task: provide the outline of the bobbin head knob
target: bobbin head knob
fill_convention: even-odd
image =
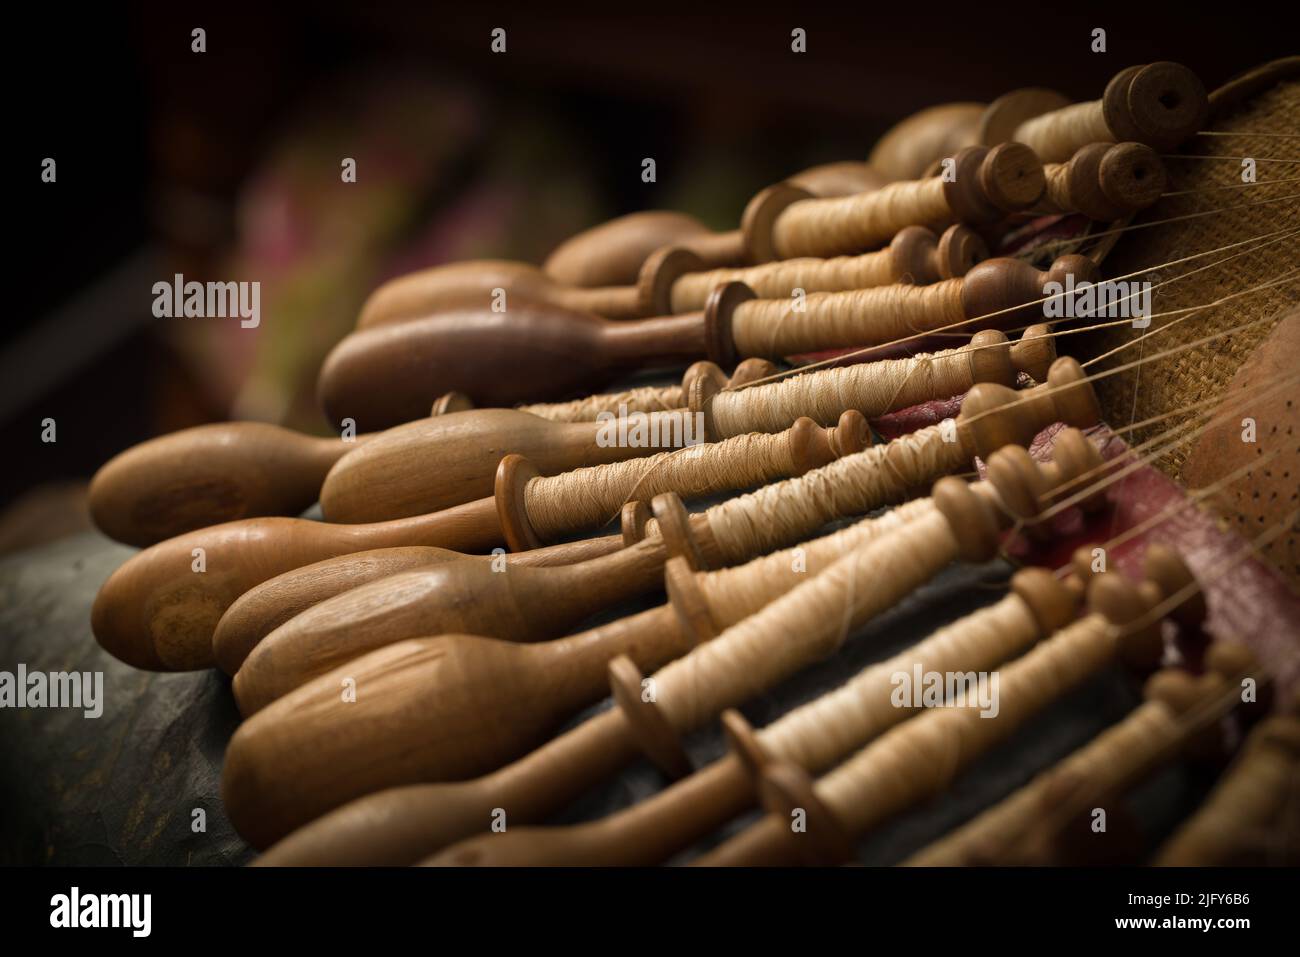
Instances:
[[[680,277],[689,273],[704,271],[708,267],[696,253],[680,247],[664,247],[650,254],[639,271],[636,285],[637,291],[638,314],[648,316],[663,316],[673,314],[671,293],[674,284]]]
[[[961,297],[963,311],[972,327],[1004,327],[1044,320],[1054,320],[1073,316],[1075,291],[1087,284],[1096,282],[1100,274],[1097,265],[1086,256],[1071,254],[1056,259],[1046,272],[1036,269],[1027,261],[1005,258],[990,259],[975,266],[962,280]]]
[[[1155,203],[1167,188],[1167,175],[1165,167],[1156,151],[1142,143],[1126,142],[1117,144],[1105,150],[1098,167],[1098,181],[1106,199],[1123,212],[1128,213],[1143,209]]]
[[[976,265],[990,257],[990,251],[986,242],[977,232],[962,224],[956,224],[949,227],[940,235],[934,257],[939,279],[959,278],[964,276]]]
[[[1045,383],[1020,392],[992,383],[977,383],[966,395],[957,422],[959,434],[969,455],[985,457],[1008,444],[1028,446],[1038,432],[1057,421],[1080,428],[1093,426],[1100,420],[1100,409],[1095,393],[1077,361],[1070,357],[1060,357],[1052,364]]]
[[[694,646],[717,637],[722,628],[714,619],[708,599],[697,578],[698,574],[684,557],[675,554],[665,564],[665,588],[669,602],[675,614],[683,633]]]
[[[937,481],[932,489],[932,498],[936,507],[944,516],[957,543],[959,558],[972,563],[985,562],[996,554],[1001,534],[999,517],[994,506],[987,495],[955,476],[947,476]]]
[[[1102,112],[1107,125],[1117,140],[1143,143],[1163,152],[1174,149],[1200,129],[1208,113],[1208,98],[1203,84],[1191,70],[1177,62],[1161,61],[1144,66],[1127,68],[1115,76],[1107,86],[1102,98]]]
[[[512,551],[521,551],[540,547],[544,544],[528,517],[526,501],[526,489],[529,482],[541,474],[534,464],[523,456],[512,453],[504,456],[498,465],[494,482],[494,495],[499,523],[507,543]]]
[[[1045,191],[1046,181],[1041,161],[1030,147],[1020,143],[1004,143],[994,147],[974,146],[965,148],[956,155],[953,176],[944,182],[945,198],[955,218],[964,223],[979,225],[996,222],[1008,213],[1028,208],[1038,201]]]
[[[732,316],[736,307],[742,303],[756,298],[755,292],[747,285],[738,281],[731,281],[717,287],[707,297],[704,310],[704,326],[706,351],[710,360],[724,367],[731,367],[737,362],[737,354],[732,331]]]
[[[646,534],[646,527],[651,517],[650,506],[642,500],[625,503],[620,512],[620,530],[623,546],[630,546],[644,539]]]
[[[747,256],[752,264],[761,264],[780,258],[774,242],[774,228],[777,219],[784,210],[794,203],[813,198],[813,193],[787,182],[782,182],[770,186],[756,194],[747,205],[741,220],[741,231]]]
[[[912,225],[899,231],[889,245],[890,271],[894,282],[911,284],[926,285],[936,282],[940,277],[936,255],[939,243],[931,230],[922,226]]]
[[[727,384],[736,387],[770,377],[778,371],[776,364],[769,360],[762,358],[752,357],[743,360],[735,368]]]
[[[651,509],[660,535],[670,556],[681,556],[694,570],[704,570],[707,566],[690,522],[690,515],[679,496],[671,491],[654,496],[651,502]]]
[[[1164,165],[1153,149],[1140,143],[1128,142],[1117,144],[1095,143],[1079,148],[1068,162],[1065,172],[1068,182],[1068,192],[1074,208],[1093,220],[1109,220],[1119,218],[1151,205],[1159,199],[1165,188],[1166,176]]]
[[[1045,381],[1051,366],[1057,358],[1055,343],[1050,326],[1046,324],[1035,324],[1025,329],[1020,338],[1011,345],[1010,352],[1011,364],[1017,372],[1023,372],[1036,382],[1040,383]]]
[[[1041,568],[1025,568],[1017,572],[1011,579],[1011,589],[1025,604],[1033,615],[1041,635],[1049,635],[1066,625],[1074,619],[1082,598],[1082,589],[1068,581],[1059,580],[1051,572]]]
[[[1016,383],[1016,371],[1012,364],[1010,346],[1006,335],[997,330],[990,329],[978,332],[972,337],[967,353],[972,383],[990,382],[1009,387]]]

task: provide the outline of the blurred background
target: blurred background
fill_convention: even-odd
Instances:
[[[0,475],[0,554],[86,528],[85,482],[109,456],[152,435],[229,417],[274,421],[317,433],[326,427],[314,401],[315,372],[324,354],[350,327],[366,294],[385,278],[436,263],[481,256],[539,261],[567,235],[622,213],[651,208],[682,208],[719,230],[734,227],[745,202],[757,189],[814,163],[864,157],[879,133],[918,108],[951,100],[987,101],[1017,86],[1051,86],[1077,99],[1096,98],[1113,72],[1133,63],[1175,58],[1193,67],[1211,89],[1238,72],[1286,52],[1285,30],[1269,30],[1255,13],[1238,17],[1192,8],[980,5],[976,10],[775,5],[654,5],[644,13],[607,3],[582,13],[508,1],[494,4],[345,5],[284,10],[270,4],[140,5],[115,12],[27,8],[11,26],[11,100],[17,113],[11,175],[19,209],[10,308],[0,331],[0,434],[16,455]],[[153,318],[153,284],[177,273],[189,280],[260,280],[262,324],[249,330],[233,320]],[[1090,30],[1108,30],[1108,52],[1088,52]],[[807,30],[807,53],[791,52],[793,28]],[[642,158],[656,159],[657,182],[641,181]],[[341,182],[341,162],[356,159],[357,183]],[[506,53],[489,50],[495,27],[506,29]],[[57,162],[57,182],[40,182],[45,157]],[[57,422],[57,443],[40,441],[45,418]],[[190,50],[195,27],[206,30],[206,53]]]

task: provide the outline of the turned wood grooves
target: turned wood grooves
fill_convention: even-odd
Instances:
[[[467,310],[361,331],[347,336],[326,359],[318,385],[330,416],[350,416],[364,427],[390,426],[422,416],[437,396],[452,390],[487,405],[508,405],[525,398],[561,397],[608,378],[616,370],[656,366],[670,356],[677,361],[705,358],[730,367],[740,356],[774,358],[832,348],[877,344],[987,315],[985,326],[1027,325],[1042,317],[1043,284],[1073,273],[1076,283],[1096,280],[1098,267],[1084,256],[1061,256],[1046,274],[1019,260],[991,259],[974,266],[962,279],[943,280],[927,287],[901,284],[847,292],[812,293],[799,302],[789,299],[757,300],[742,283],[729,283],[714,290],[703,312],[648,319],[613,321],[552,306],[524,305],[507,314]],[[973,322],[962,331],[975,332],[981,325]]]

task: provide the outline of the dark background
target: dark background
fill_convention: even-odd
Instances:
[[[0,509],[18,503],[0,518],[0,552],[80,521],[84,480],[110,455],[152,434],[227,416],[247,366],[205,343],[178,349],[176,329],[149,317],[150,284],[179,270],[201,280],[233,249],[251,245],[239,213],[241,194],[310,103],[329,118],[331,89],[383,73],[438,85],[473,100],[471,129],[437,145],[446,161],[402,195],[407,221],[376,231],[374,244],[389,257],[373,271],[329,292],[341,315],[353,315],[366,291],[386,275],[451,257],[447,248],[409,243],[428,223],[455,222],[458,197],[477,189],[497,198],[472,254],[536,259],[573,230],[634,209],[677,206],[726,229],[754,190],[812,163],[864,156],[883,129],[921,107],[950,100],[987,100],[1021,85],[1050,85],[1078,99],[1095,98],[1118,68],[1159,58],[1186,61],[1211,89],[1239,71],[1286,52],[1286,30],[1270,28],[1261,8],[1227,14],[1180,5],[977,5],[829,6],[801,4],[592,5],[588,11],[528,3],[319,6],[147,4],[113,11],[24,6],[9,30],[12,230],[17,257],[7,283],[9,307],[0,331],[0,441],[17,453],[0,475]],[[291,400],[273,417],[300,428],[321,429],[309,388],[315,357],[345,332],[336,316],[315,326],[296,370],[280,375]],[[1089,53],[1088,35],[1095,25],[1108,29],[1108,53]],[[489,53],[489,33],[497,25],[508,30],[508,54]],[[48,416],[59,422],[60,442],[40,443],[40,420]],[[657,157],[658,183],[641,183],[640,159]],[[40,183],[40,160],[58,160],[58,184]],[[790,29],[808,30],[808,53],[790,52]],[[192,27],[207,29],[208,53],[190,52]],[[337,181],[338,151],[321,150],[321,162]],[[263,297],[263,327],[278,319]],[[204,381],[219,366],[224,387]]]

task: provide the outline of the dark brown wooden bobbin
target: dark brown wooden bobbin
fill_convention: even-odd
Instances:
[[[612,697],[624,715],[630,736],[651,762],[671,779],[679,779],[691,773],[692,766],[676,731],[655,702],[645,700],[642,694],[643,675],[632,660],[625,655],[620,655],[609,662],[608,670]]]

